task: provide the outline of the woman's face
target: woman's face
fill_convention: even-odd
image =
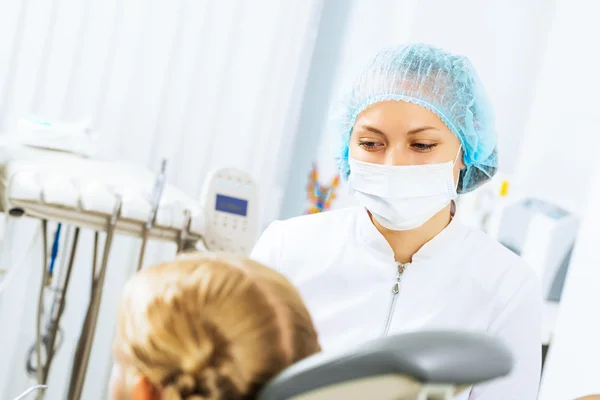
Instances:
[[[383,101],[370,106],[360,113],[357,118],[351,134],[349,149],[351,158],[364,162],[394,166],[415,165],[441,163],[457,160],[454,173],[456,183],[458,180],[460,169],[465,168],[462,159],[462,153],[457,157],[460,147],[460,141],[434,113],[420,106],[411,103],[400,101]]]
[[[110,384],[110,395],[112,400],[129,400],[131,397],[131,389],[128,384],[125,372],[122,367],[119,363],[115,361],[113,367],[111,371]]]
[[[114,360],[110,380],[110,391],[109,395],[111,400],[151,400],[161,398],[157,394],[157,392],[147,379],[134,372],[132,368],[128,367],[130,365],[122,354],[118,350],[117,346],[114,346],[113,351]]]
[[[127,372],[119,362],[115,361],[111,372],[110,385],[110,400],[157,400],[161,398],[159,390],[154,387],[147,378],[139,376],[135,376],[131,374],[131,371]]]

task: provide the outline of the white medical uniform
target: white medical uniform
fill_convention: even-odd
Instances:
[[[469,398],[473,400],[534,400],[537,396],[541,364],[541,296],[539,283],[533,271],[517,256],[481,232],[469,229],[455,218],[443,231],[419,250],[403,274],[399,291],[395,296],[393,290],[397,277],[397,267],[391,247],[372,223],[366,210],[360,206],[273,222],[263,233],[252,254],[252,258],[281,272],[298,288],[314,320],[324,351],[348,347],[382,336],[389,319],[389,334],[425,330],[462,330],[487,332],[503,340],[512,350],[515,360],[513,372],[506,378],[472,388]]]

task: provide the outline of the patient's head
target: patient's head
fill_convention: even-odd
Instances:
[[[253,398],[264,383],[287,366],[320,350],[312,320],[297,291],[284,277],[272,270],[250,260],[228,255],[201,255],[156,266],[140,272],[127,283],[120,303],[114,349],[115,365],[112,378],[113,398],[119,400],[232,399]]]

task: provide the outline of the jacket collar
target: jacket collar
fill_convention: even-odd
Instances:
[[[468,228],[461,223],[455,215],[447,227],[436,236],[421,247],[413,257],[412,263],[421,262],[442,258],[447,254],[458,247],[464,240],[468,233]],[[391,247],[382,235],[373,224],[367,211],[364,207],[357,207],[356,230],[356,234],[360,244],[367,246],[370,250],[387,259],[394,259],[393,251]]]

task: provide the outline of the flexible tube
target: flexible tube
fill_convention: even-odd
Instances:
[[[19,400],[23,399],[28,395],[34,391],[37,390],[44,390],[48,387],[45,385],[37,385],[33,386],[28,389],[20,395],[15,398],[14,400]]]

